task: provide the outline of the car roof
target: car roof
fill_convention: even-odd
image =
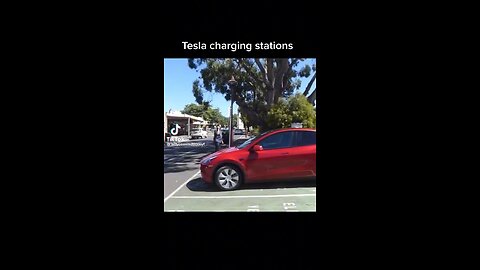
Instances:
[[[275,129],[267,132],[269,133],[273,132],[286,131],[312,131],[316,132],[316,129],[312,128],[283,128],[279,129]]]
[[[269,134],[282,132],[287,131],[307,131],[316,132],[316,129],[314,128],[282,128],[278,129],[270,130],[260,134],[258,137],[262,137]]]

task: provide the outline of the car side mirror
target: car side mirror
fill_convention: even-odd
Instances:
[[[263,149],[263,147],[262,146],[257,144],[258,145],[254,145],[253,147],[253,151],[262,151]]]

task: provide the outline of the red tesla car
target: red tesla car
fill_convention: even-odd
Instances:
[[[209,184],[214,183],[222,190],[233,190],[238,188],[242,183],[263,182],[301,178],[316,177],[316,130],[304,128],[285,128],[266,132],[250,139],[238,146],[221,150],[209,155],[201,160],[200,164],[200,168],[203,180]]]

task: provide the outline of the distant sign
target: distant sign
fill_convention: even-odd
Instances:
[[[303,126],[303,124],[301,123],[292,123],[291,126],[293,128],[302,128]]]

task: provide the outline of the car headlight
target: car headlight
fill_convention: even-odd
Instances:
[[[202,160],[201,164],[204,165],[208,165],[211,161],[217,157],[218,156],[215,156]]]

